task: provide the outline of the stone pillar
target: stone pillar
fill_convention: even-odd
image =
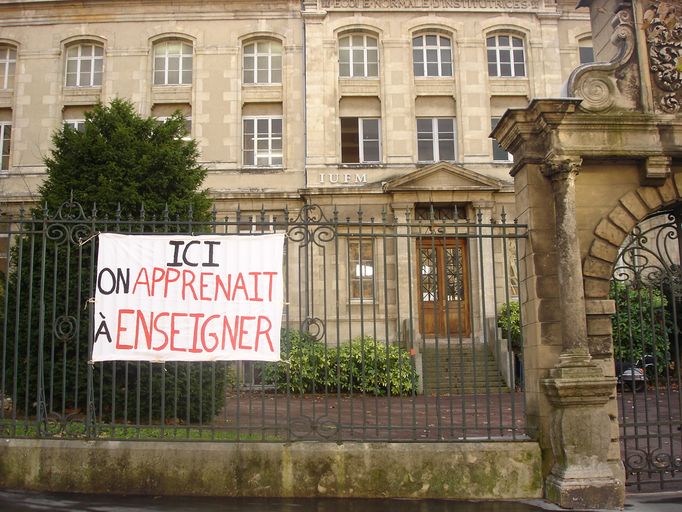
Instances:
[[[591,361],[588,346],[584,292],[575,203],[575,180],[581,164],[580,159],[555,159],[545,163],[544,173],[552,182],[556,222],[556,246],[560,292],[562,351],[557,365],[550,372],[550,377],[541,381],[552,408],[549,432],[554,461],[545,489],[547,498],[565,508],[601,508],[608,509],[622,507],[624,499],[624,484],[615,478],[608,462],[610,440],[610,421],[607,410],[610,395],[615,391],[616,378],[605,377],[601,368]]]

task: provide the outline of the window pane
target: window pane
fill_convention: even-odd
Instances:
[[[438,64],[436,63],[431,63],[427,64],[427,76],[438,76]]]
[[[269,81],[268,76],[268,72],[267,68],[265,69],[259,69],[257,72],[257,83],[268,83]]]
[[[523,63],[524,61],[524,51],[522,50],[514,50],[513,53],[514,62],[517,63]]]
[[[514,76],[519,76],[517,77],[525,76],[525,67],[523,63],[519,63],[514,65]]]
[[[426,38],[426,45],[431,46],[435,46],[437,43],[437,36],[435,35],[427,35]]]
[[[580,62],[581,64],[585,64],[594,62],[594,51],[592,47],[582,46],[580,48],[579,46]]]
[[[168,79],[167,84],[177,84],[179,83],[179,79],[180,73],[179,75],[179,70],[175,69],[177,70],[170,70],[168,73]]]
[[[507,63],[511,62],[511,54],[509,50],[500,50],[499,53],[499,59],[501,63]]]
[[[450,62],[448,61],[449,62],[444,62],[442,65],[442,76],[452,76],[452,67]]]
[[[271,82],[274,83],[281,83],[282,79],[281,76],[281,69],[273,69],[271,77]]]
[[[515,47],[523,47],[523,43],[522,39],[514,37],[512,37],[512,45]]]
[[[341,159],[343,163],[359,163],[359,143],[358,120],[357,118],[341,118],[341,148],[342,152]]]
[[[500,64],[500,76],[512,76],[511,69],[511,65],[509,64]]]
[[[429,140],[422,140],[418,141],[418,161],[434,161],[433,148],[433,142],[430,138]]]
[[[244,72],[244,82],[247,83],[254,83],[254,74],[253,70],[249,70],[245,69]]]
[[[365,141],[363,145],[363,154],[365,162],[377,162],[380,160],[379,147],[379,140],[375,141]]]
[[[378,119],[363,119],[363,139],[378,139],[379,133],[379,124]]]
[[[182,72],[182,84],[191,84],[192,82],[192,71],[191,69],[187,69]]]
[[[422,46],[423,44],[423,36],[418,36],[413,39],[413,46]]]
[[[370,77],[374,77],[378,76],[378,64],[376,63],[371,63],[368,65],[367,72],[367,76]]]
[[[350,75],[350,66],[348,62],[345,63],[341,62],[340,65],[339,70],[340,76],[345,77],[349,77]]]
[[[339,46],[342,47],[348,47],[350,44],[350,40],[349,36],[345,36],[345,37],[340,38],[339,42]]]
[[[356,61],[353,65],[353,69],[351,77],[352,76],[357,77],[361,77],[365,75],[364,70],[364,66],[362,62],[358,63]]]
[[[280,118],[273,118],[271,123],[272,129],[272,133],[281,136],[282,130],[282,119]]]
[[[249,44],[244,46],[244,53],[247,54],[253,54],[255,50],[255,45],[253,44]]]
[[[440,42],[441,46],[450,47],[450,39],[446,37],[442,36],[440,36]]]
[[[429,118],[418,118],[417,121],[417,127],[418,133],[428,133],[430,137],[431,136],[432,128],[432,120]]]
[[[373,48],[377,47],[377,41],[376,39],[371,37],[368,37],[366,38],[367,42],[367,47]]]
[[[413,68],[413,72],[415,76],[419,77],[424,76],[424,67],[423,63],[421,63],[415,62]]]
[[[498,36],[499,46],[509,46],[509,36]]]
[[[439,141],[439,159],[442,160],[451,160],[449,161],[455,160],[454,140],[450,139],[446,139],[440,138]]]
[[[356,35],[352,36],[352,46],[359,47],[365,46],[364,45],[364,37],[361,35]]]

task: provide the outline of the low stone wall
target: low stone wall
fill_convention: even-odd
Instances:
[[[179,495],[290,497],[324,496],[329,497],[381,497],[483,499],[536,498],[542,496],[541,457],[539,446],[533,442],[443,443],[319,443],[303,442],[286,445],[265,443],[241,443],[100,441],[78,441],[6,439],[0,441],[0,488],[51,491]]]

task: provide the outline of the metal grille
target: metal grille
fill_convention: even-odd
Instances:
[[[666,488],[682,488],[682,406],[680,364],[680,329],[682,325],[682,274],[680,264],[680,210],[659,213],[643,221],[633,229],[621,250],[613,273],[612,296],[616,302],[616,313],[613,320],[616,367],[620,416],[622,453],[627,475],[627,484],[638,490],[648,490]]]
[[[137,219],[119,212],[114,219],[97,219],[95,211],[87,214],[73,201],[54,212],[40,210],[0,219],[0,234],[7,249],[2,280],[0,434],[7,437],[291,442],[296,440],[431,441],[470,441],[526,438],[523,392],[514,385],[515,356],[510,342],[499,335],[497,310],[517,299],[509,276],[518,276],[519,244],[525,237],[525,227],[515,223],[460,219],[462,214],[414,220],[409,212],[378,212],[376,219],[359,210],[351,216],[309,205],[294,212],[241,212],[207,221],[169,218],[167,212],[154,219],[142,211]],[[281,363],[239,362],[198,363],[88,362],[96,324],[91,300],[95,286],[99,232],[256,235],[275,231],[286,232],[284,254],[285,299]],[[447,258],[436,261],[444,247]]]

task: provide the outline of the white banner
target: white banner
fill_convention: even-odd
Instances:
[[[121,234],[99,234],[99,246],[95,303],[94,339],[92,361],[123,360],[152,361],[192,361],[245,360],[278,361],[280,357],[280,332],[283,302],[283,234],[251,236],[119,235]]]

